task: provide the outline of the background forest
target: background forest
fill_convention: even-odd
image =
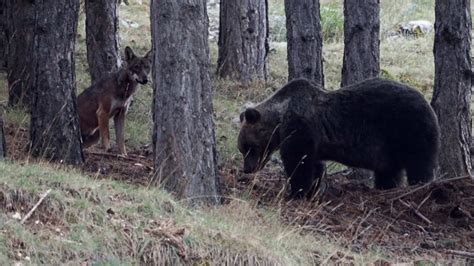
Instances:
[[[223,184],[223,205],[197,209],[188,207],[186,200],[177,199],[161,189],[152,185],[149,178],[153,163],[151,139],[153,132],[153,89],[150,83],[139,88],[126,119],[126,144],[130,155],[128,159],[103,155],[97,147],[89,148],[84,167],[76,168],[35,161],[25,152],[30,118],[28,112],[20,108],[7,108],[8,93],[5,73],[0,73],[0,113],[3,118],[9,159],[0,165],[0,264],[111,264],[188,264],[211,265],[248,263],[255,264],[303,265],[337,263],[388,265],[399,263],[413,263],[420,265],[451,262],[472,263],[472,259],[452,255],[447,250],[474,250],[474,236],[472,224],[472,188],[456,183],[441,193],[447,200],[462,201],[458,208],[460,219],[446,218],[446,209],[452,205],[423,205],[436,188],[421,194],[410,195],[410,201],[421,203],[415,211],[399,202],[389,208],[385,194],[368,190],[369,180],[347,180],[342,176],[335,176],[331,183],[344,183],[329,195],[350,191],[336,199],[331,196],[321,204],[306,202],[284,202],[281,192],[284,181],[280,159],[276,155],[265,169],[250,181],[239,175],[243,163],[236,143],[239,130],[239,115],[245,107],[263,100],[287,82],[288,72],[284,0],[268,0],[269,35],[268,74],[266,81],[256,81],[246,84],[216,77],[218,51],[219,1],[209,0],[207,6],[209,21],[209,39],[215,131],[218,154],[218,168]],[[431,100],[434,85],[433,28],[411,28],[409,22],[422,20],[434,23],[434,0],[380,0],[380,76],[410,84]],[[344,49],[344,18],[342,1],[323,0],[320,7],[323,44],[324,83],[327,90],[340,88]],[[137,54],[143,55],[151,48],[150,0],[128,0],[119,6],[120,51],[123,58],[123,48],[130,45]],[[76,94],[90,86],[91,81],[87,59],[84,4],[81,5],[75,51]],[[26,214],[49,189],[47,196],[32,216],[24,220]],[[328,174],[339,173],[346,168],[333,162],[328,167]],[[429,223],[420,220],[417,210],[424,211]],[[402,190],[395,190],[392,195],[403,195]],[[392,208],[389,215],[379,210]]]

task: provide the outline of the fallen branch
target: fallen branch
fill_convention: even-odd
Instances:
[[[424,204],[431,196],[432,195],[432,191],[431,190],[429,194],[428,192],[428,194],[417,207],[416,209],[419,210]]]
[[[461,256],[472,258],[474,258],[474,252],[465,251],[457,250],[446,250],[446,253],[449,254]]]
[[[432,185],[437,185],[465,179],[472,178],[470,175],[465,175],[467,176],[463,176],[445,179],[438,179],[436,180],[417,187],[407,192],[392,199],[391,200],[393,201],[401,199],[416,192]]]
[[[87,153],[95,155],[100,155],[112,157],[124,158],[133,159],[146,159],[146,157],[141,155],[131,154],[126,155],[128,156],[121,155],[123,154],[118,154],[106,152],[88,151]]]
[[[20,224],[24,224],[25,222],[33,213],[38,207],[51,191],[51,189],[48,189],[41,197],[38,201],[33,207],[24,217],[21,221]]]
[[[410,204],[406,202],[401,199],[399,199],[399,201],[400,203],[408,208],[409,208],[420,218],[424,221],[429,224],[433,223],[427,218],[413,206]]]
[[[110,153],[104,152],[98,152],[90,151],[86,153],[88,153],[93,155],[109,157],[117,158],[129,161],[138,163],[142,165],[149,170],[153,170],[153,167],[150,166],[145,163],[144,160],[146,157],[138,155],[130,155],[126,156],[119,154]]]

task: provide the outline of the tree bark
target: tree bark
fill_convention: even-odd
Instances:
[[[471,38],[470,34],[471,28],[470,0],[459,0],[447,1],[435,0],[435,34],[434,47],[435,73],[434,91],[432,101],[432,105],[437,114],[441,132],[441,145],[439,161],[439,175],[446,178],[470,174],[471,170],[470,152],[471,132],[471,114],[470,110],[471,90],[471,61],[470,52]]]
[[[380,66],[379,34],[380,26],[380,7],[379,0],[362,0],[358,1],[344,0],[344,50],[341,86],[345,86],[370,78],[379,76]]]
[[[247,84],[252,81],[266,79],[267,71],[267,66],[266,61],[268,50],[268,34],[269,34],[267,13],[268,9],[267,0],[221,0],[220,5],[219,37],[218,44],[219,50],[218,54],[217,71],[219,77],[227,78]]]
[[[5,158],[6,154],[6,142],[4,132],[3,120],[1,116],[0,119],[0,160],[3,160]]]
[[[6,6],[7,28],[6,35],[8,42],[8,56],[7,58],[9,98],[8,103],[10,107],[20,106],[29,108],[31,96],[31,78],[36,70],[31,63],[33,42],[33,31],[35,24],[35,9],[37,5],[35,1],[25,0],[6,0]]]
[[[153,134],[154,162],[156,173],[156,177],[168,191],[175,193],[178,197],[191,199],[192,202],[217,202],[218,187],[216,147],[214,132],[212,94],[209,71],[210,61],[208,43],[208,19],[205,0],[188,1],[184,0],[153,0],[151,4],[152,30],[152,39],[154,50],[153,78],[154,82],[154,130]]]
[[[379,15],[380,11],[380,5],[379,0],[362,0],[358,1],[344,0],[344,51],[341,84],[342,87],[370,78],[379,76],[380,67],[380,56],[379,43],[380,19]],[[366,178],[372,174],[369,170],[353,168],[349,176],[353,179]]]
[[[37,0],[35,11],[36,22],[34,26],[34,42],[32,64],[36,70],[35,75],[31,77],[33,89],[31,111],[30,136],[30,148],[33,156],[73,164],[79,164],[83,162],[80,133],[76,109],[75,82],[74,51],[78,20],[79,0]]]
[[[0,0],[0,71],[2,71],[6,70],[6,66],[7,46],[8,42],[6,36],[7,25],[7,21],[8,21],[6,17],[7,13],[6,12],[6,1],[8,0]]]
[[[119,42],[118,29],[119,25],[118,16],[118,2],[115,0],[85,0],[86,20],[86,31],[87,57],[91,79],[91,83],[93,84],[110,73],[117,71],[121,65],[121,61],[119,49]]]
[[[322,48],[323,42],[320,21],[320,5],[319,0],[301,0],[297,1],[291,0],[285,0],[286,25],[287,31],[287,47],[288,69],[288,80],[301,77],[309,79],[324,87],[323,63]]]

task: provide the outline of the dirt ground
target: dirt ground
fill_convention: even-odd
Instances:
[[[233,197],[242,196],[258,199],[258,204],[279,209],[285,222],[298,224],[308,232],[324,236],[356,252],[371,250],[387,254],[396,261],[400,258],[425,258],[429,260],[465,260],[467,265],[474,265],[474,180],[470,177],[461,177],[437,180],[428,184],[382,191],[371,188],[361,182],[356,182],[341,174],[325,177],[319,194],[312,200],[289,201],[285,199],[285,189],[286,181],[280,167],[268,167],[257,174],[250,176],[240,176],[237,166],[220,169],[222,193]],[[117,156],[113,153],[106,153],[95,147],[85,151],[86,162],[82,169],[86,173],[97,178],[110,178],[138,185],[149,185],[153,175],[153,160],[150,146],[146,146],[136,150],[131,150],[127,158]],[[13,160],[28,160],[25,144],[28,138],[27,129],[6,125],[5,130],[9,155]],[[334,253],[335,260],[350,262],[353,258]],[[389,262],[380,262],[384,265]]]

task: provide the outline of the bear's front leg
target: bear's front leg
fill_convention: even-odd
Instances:
[[[288,119],[285,124],[282,125],[282,131],[283,137],[280,149],[280,152],[284,166],[285,171],[290,180],[290,198],[297,199],[303,198],[305,196],[313,196],[308,194],[312,189],[314,185],[315,177],[321,177],[324,171],[324,165],[316,161],[315,156],[315,141],[309,125],[302,119],[294,118],[292,119]]]

